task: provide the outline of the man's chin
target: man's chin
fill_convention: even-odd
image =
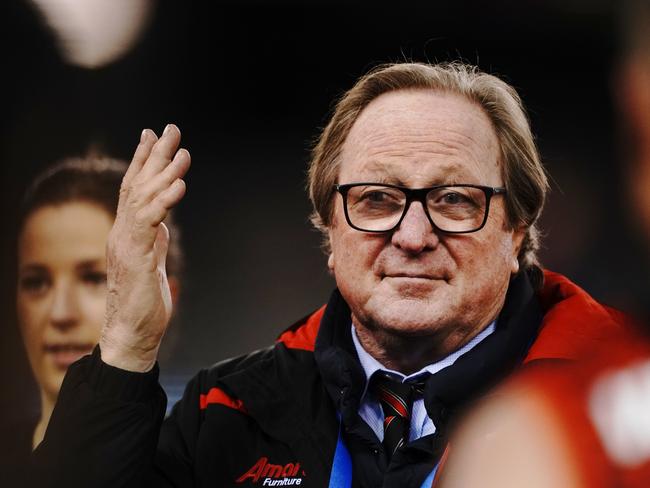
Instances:
[[[405,300],[394,301],[387,306],[379,303],[377,307],[371,307],[366,315],[368,324],[364,324],[370,329],[380,329],[393,334],[414,337],[435,335],[443,326],[444,319],[440,314],[440,308],[432,306],[424,300],[404,299]]]

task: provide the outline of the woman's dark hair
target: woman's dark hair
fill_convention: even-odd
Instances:
[[[20,234],[26,221],[31,214],[42,207],[80,201],[98,205],[114,217],[116,213],[121,182],[128,167],[127,162],[102,156],[93,155],[85,157],[65,159],[48,168],[36,177],[25,194],[20,210],[18,224],[18,233]],[[170,243],[167,258],[167,275],[180,277],[183,261],[179,231],[170,212],[164,222],[170,230]]]

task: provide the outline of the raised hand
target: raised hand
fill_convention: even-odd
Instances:
[[[155,363],[159,346],[170,319],[172,310],[171,296],[165,268],[165,263],[169,240],[169,231],[162,222],[170,209],[176,205],[185,194],[186,187],[182,178],[189,169],[191,159],[188,150],[178,148],[181,136],[178,128],[170,123],[159,139],[153,131],[145,129],[122,183],[115,222],[108,238],[107,249],[107,282],[108,290],[105,321],[100,342],[102,360],[111,365],[125,370],[142,372],[150,370]]]

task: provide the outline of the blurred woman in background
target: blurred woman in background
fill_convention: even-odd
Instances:
[[[84,355],[89,354],[98,342],[105,312],[106,286],[106,269],[105,246],[116,213],[120,184],[127,167],[125,162],[103,157],[88,157],[66,160],[50,168],[37,178],[27,192],[21,209],[18,232],[18,274],[16,298],[18,321],[30,364],[40,392],[40,416],[26,421],[14,434],[16,455],[31,452],[42,440],[68,366]],[[172,236],[167,262],[167,272],[174,302],[178,295],[178,276],[181,257],[177,233],[171,221],[166,221]]]

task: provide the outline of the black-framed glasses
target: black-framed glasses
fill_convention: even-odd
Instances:
[[[335,189],[342,195],[346,220],[352,228],[365,232],[389,232],[399,227],[412,202],[417,201],[421,203],[433,228],[446,233],[469,233],[479,231],[485,224],[488,217],[491,198],[495,195],[506,194],[506,188],[467,184],[439,185],[426,188],[414,189],[395,185],[375,183],[353,183],[349,184],[336,184]]]

